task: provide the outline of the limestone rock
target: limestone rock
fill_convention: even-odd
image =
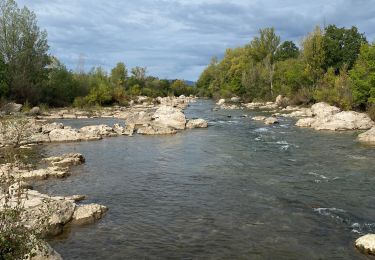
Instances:
[[[108,210],[108,208],[104,206],[97,204],[88,204],[86,205],[78,205],[75,210],[72,219],[72,223],[75,224],[87,224],[92,223],[96,220],[101,219],[103,216]]]
[[[23,106],[22,104],[18,104],[13,102],[9,103],[8,103],[4,105],[1,109],[1,111],[2,111],[7,114],[16,113],[20,112]]]
[[[41,114],[40,108],[38,107],[34,107],[27,113],[32,116],[36,116]]]
[[[373,127],[369,130],[359,135],[358,138],[359,141],[362,142],[370,144],[375,144],[375,126]]]
[[[43,159],[43,161],[48,163],[53,166],[62,167],[67,167],[79,165],[83,164],[85,161],[85,159],[82,154],[78,153],[68,153],[61,156],[56,156]]]
[[[161,126],[170,128],[178,130],[182,130],[185,129],[186,121],[185,115],[180,111],[182,110],[169,106],[160,106],[156,111],[152,117],[152,120],[153,118],[155,124]]]
[[[207,128],[208,126],[208,124],[206,120],[202,119],[192,119],[187,122],[186,127],[187,129],[200,128]]]
[[[313,105],[312,104],[311,110],[313,115],[320,118],[326,118],[340,112],[341,110],[338,108],[334,106],[330,106],[330,105],[324,102],[320,102]]]
[[[238,97],[232,97],[231,100],[231,102],[237,103],[240,102],[240,98]]]
[[[113,136],[117,135],[113,130],[112,128],[107,125],[102,124],[100,125],[95,125],[82,127],[78,132],[86,136],[104,136],[108,137],[109,136]]]
[[[26,259],[29,260],[61,260],[63,259],[60,254],[55,251],[48,243],[44,242],[41,247],[35,248],[32,252],[33,257],[27,256]]]
[[[355,245],[358,249],[364,253],[369,254],[375,254],[375,234],[368,234],[359,238],[355,241]]]
[[[147,135],[163,135],[172,134],[176,134],[177,132],[176,130],[169,127],[163,127],[156,125],[150,124],[146,124],[139,128],[138,128],[137,132],[138,134]]]
[[[216,103],[216,105],[221,106],[225,104],[225,99],[221,99],[217,101],[219,102]]]

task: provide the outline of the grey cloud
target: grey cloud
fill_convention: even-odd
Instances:
[[[170,78],[183,78],[195,81],[212,56],[222,57],[226,48],[239,46],[249,42],[259,29],[268,26],[274,26],[283,39],[291,39],[297,42],[317,25],[334,23],[340,26],[356,25],[371,41],[375,37],[375,21],[373,17],[375,6],[372,0],[303,1],[291,0],[278,1],[242,0],[233,1],[215,0],[138,0],[131,1],[101,0],[18,0],[19,5],[26,5],[37,13],[40,26],[48,31],[52,54],[58,57],[72,69],[75,69],[80,55],[84,55],[86,68],[100,65],[109,70],[117,61],[123,61],[130,67],[137,66],[147,66],[150,74]]]

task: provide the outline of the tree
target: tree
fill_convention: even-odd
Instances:
[[[4,0],[0,2],[0,53],[8,67],[10,95],[18,101],[23,103],[27,100],[34,103],[38,101],[38,93],[40,89],[41,82],[46,78],[46,66],[49,62],[48,53],[49,47],[47,43],[47,32],[41,31],[37,25],[37,20],[35,14],[27,8],[19,9],[14,0]]]
[[[282,61],[293,58],[297,58],[299,55],[299,50],[295,43],[292,41],[284,41],[277,49],[275,55],[275,60],[280,61]]]
[[[8,89],[7,70],[7,66],[4,61],[3,59],[4,58],[0,56],[0,97],[5,97],[8,93],[9,87]]]
[[[139,66],[136,67],[131,69],[132,76],[139,81],[144,81],[146,77],[146,73],[147,69],[144,67],[137,67]]]
[[[302,42],[303,50],[302,54],[304,59],[306,63],[306,71],[310,78],[312,83],[313,87],[315,87],[319,79],[323,76],[324,72],[323,68],[325,59],[325,54],[323,44],[323,34],[321,28],[317,26],[314,31],[307,36]]]
[[[345,64],[349,70],[352,68],[359,54],[361,45],[367,41],[364,34],[359,33],[357,28],[353,26],[349,30],[343,27],[339,28],[334,25],[328,25],[325,29],[323,40],[323,47],[325,54],[324,68],[326,71],[329,67],[333,67],[336,73],[336,75]]]
[[[115,87],[125,87],[126,78],[128,77],[128,72],[124,63],[123,62],[119,62],[111,71],[111,74],[110,79],[112,83]]]
[[[375,105],[375,43],[373,44],[365,44],[361,47],[359,56],[353,68],[350,72],[350,76],[353,82],[352,87],[353,92],[354,104],[358,107],[364,107],[367,105]]]

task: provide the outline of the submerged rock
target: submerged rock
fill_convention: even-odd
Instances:
[[[274,117],[269,117],[265,119],[264,122],[264,123],[268,125],[275,124],[279,123],[278,119]]]
[[[202,119],[192,119],[187,122],[186,127],[187,129],[200,128],[207,128],[208,126],[208,124],[206,120]]]
[[[368,234],[358,238],[355,242],[355,246],[361,251],[366,254],[375,254],[375,234]]]
[[[252,117],[252,120],[259,121],[263,121],[267,118],[264,116],[254,116],[256,117]]]

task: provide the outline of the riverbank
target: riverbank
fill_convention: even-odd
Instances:
[[[233,98],[227,103],[226,99],[221,99],[216,103],[217,109],[231,110],[232,109],[244,109],[244,108],[253,110],[266,111],[273,113],[272,117],[266,117],[262,116],[253,118],[255,120],[260,121],[264,121],[265,124],[274,124],[278,123],[278,117],[291,117],[297,119],[296,126],[306,128],[311,128],[322,131],[365,131],[358,135],[357,140],[360,142],[371,145],[375,145],[375,122],[365,113],[361,113],[353,111],[343,111],[339,108],[323,102],[317,103],[309,107],[289,106],[285,105],[288,103],[287,99],[279,95],[274,102],[241,103],[239,98]]]
[[[99,110],[90,116],[87,111],[61,109],[42,114],[38,113],[28,113],[26,118],[20,114],[21,107],[17,105],[7,105],[8,112],[13,110],[8,107],[14,108],[11,116],[1,121],[0,147],[19,146],[23,149],[28,149],[37,144],[64,142],[74,142],[99,140],[104,138],[124,135],[131,136],[135,133],[146,135],[154,135],[175,134],[181,130],[197,128],[204,128],[208,126],[206,121],[202,119],[193,119],[187,120],[182,110],[187,107],[189,102],[194,102],[195,98],[182,96],[178,98],[159,98],[150,103],[134,104],[129,107],[116,107]],[[85,195],[75,195],[67,197],[59,197],[47,195],[34,190],[26,181],[45,180],[52,178],[67,178],[70,174],[70,167],[84,163],[85,159],[82,154],[70,153],[60,156],[56,156],[43,159],[39,164],[44,164],[44,169],[18,163],[7,163],[0,165],[1,177],[12,179],[13,184],[5,191],[1,205],[5,205],[6,194],[10,195],[11,207],[18,205],[19,197],[13,195],[22,194],[21,203],[25,209],[24,223],[32,229],[39,224],[38,219],[47,216],[49,220],[44,228],[47,232],[42,236],[55,236],[61,233],[66,225],[80,225],[94,222],[102,217],[108,208],[98,204],[78,204],[85,199]],[[73,118],[77,119],[92,118],[107,118],[110,117],[126,120],[125,126],[116,124],[112,127],[103,124],[86,126],[79,129],[75,129],[60,123],[50,122],[51,120]],[[49,256],[43,256],[41,250],[36,251],[38,255],[32,259],[59,259],[59,254],[47,245],[43,246],[48,249]],[[48,209],[50,216],[42,210]],[[144,100],[140,98],[139,103]]]

